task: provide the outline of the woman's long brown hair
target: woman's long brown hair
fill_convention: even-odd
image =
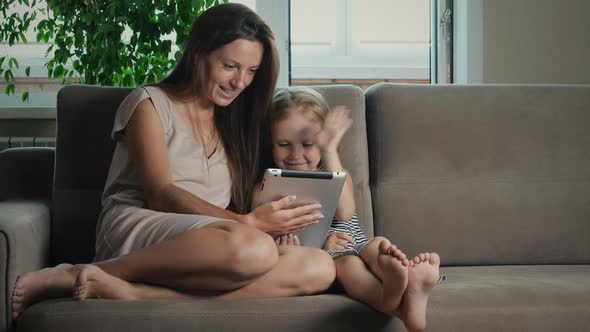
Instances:
[[[189,100],[206,96],[206,90],[209,74],[208,57],[212,52],[237,39],[243,39],[262,42],[264,52],[261,63],[251,84],[227,107],[215,106],[214,117],[215,126],[227,155],[229,171],[232,181],[232,200],[229,208],[238,213],[247,213],[250,207],[253,189],[260,174],[259,163],[268,116],[279,68],[279,59],[272,31],[257,14],[244,5],[232,3],[216,5],[204,12],[194,23],[186,43],[183,55],[170,75],[154,86],[162,88],[168,95],[180,100]]]

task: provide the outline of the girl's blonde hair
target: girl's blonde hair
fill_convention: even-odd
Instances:
[[[288,87],[280,90],[274,95],[270,115],[270,120],[271,126],[277,122],[286,118],[292,111],[300,111],[312,116],[317,122],[323,123],[327,116],[329,111],[329,107],[323,96],[318,92],[313,89],[306,87]]]

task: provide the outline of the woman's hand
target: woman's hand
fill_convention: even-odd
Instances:
[[[346,106],[337,106],[327,115],[322,129],[317,136],[317,145],[323,153],[336,152],[339,144],[346,131],[349,129],[353,122],[351,118],[349,117],[350,111]]]
[[[347,248],[349,243],[354,243],[354,239],[349,234],[341,232],[332,232],[327,238],[324,244],[324,251],[335,250],[343,250]]]
[[[298,236],[292,233],[288,233],[290,234],[287,234],[275,237],[275,242],[277,246],[282,245],[292,245],[299,246],[301,245]]]
[[[307,226],[318,222],[318,220],[324,217],[319,210],[322,205],[317,203],[298,204],[294,206],[295,197],[291,196],[287,196],[279,200],[263,204],[244,216],[244,223],[251,225],[264,232],[272,236],[294,233]]]

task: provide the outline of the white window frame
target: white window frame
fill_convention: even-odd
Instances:
[[[328,55],[316,55],[312,56],[298,55],[291,55],[297,57],[297,61],[292,61],[292,77],[297,78],[322,79],[412,79],[430,80],[430,63],[429,59],[424,59],[427,65],[423,66],[408,63],[407,59],[421,53],[426,57],[430,56],[429,51],[421,52],[415,52],[416,45],[406,45],[405,54],[400,54],[398,61],[392,59],[390,54],[382,56],[378,53],[368,51],[359,48],[354,41],[356,37],[352,31],[345,29],[339,31],[331,49],[338,54],[343,54],[338,56]],[[347,27],[351,25],[352,19],[352,0],[339,0],[338,13],[339,26]],[[391,65],[392,62],[403,63],[402,65]],[[430,46],[423,45],[420,47],[428,49]]]
[[[461,84],[483,84],[483,0],[454,0],[455,13],[454,40],[455,44],[454,51],[454,83]]]

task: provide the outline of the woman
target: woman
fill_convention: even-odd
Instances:
[[[320,249],[276,245],[271,236],[293,232],[320,219],[319,205],[313,204],[292,208],[288,197],[248,212],[252,190],[256,181],[261,142],[262,125],[266,119],[278,73],[278,57],[272,33],[267,25],[251,10],[240,4],[225,4],[210,8],[197,19],[188,38],[184,53],[173,72],[160,83],[134,90],[121,105],[117,113],[112,134],[117,143],[103,197],[103,210],[97,225],[96,262],[92,265],[63,265],[23,274],[16,281],[12,302],[14,320],[29,305],[46,298],[73,294],[78,298],[177,298],[186,296],[236,298],[291,296],[314,293],[328,288],[334,279],[335,271],[329,255]],[[291,278],[297,272],[298,279]]]

